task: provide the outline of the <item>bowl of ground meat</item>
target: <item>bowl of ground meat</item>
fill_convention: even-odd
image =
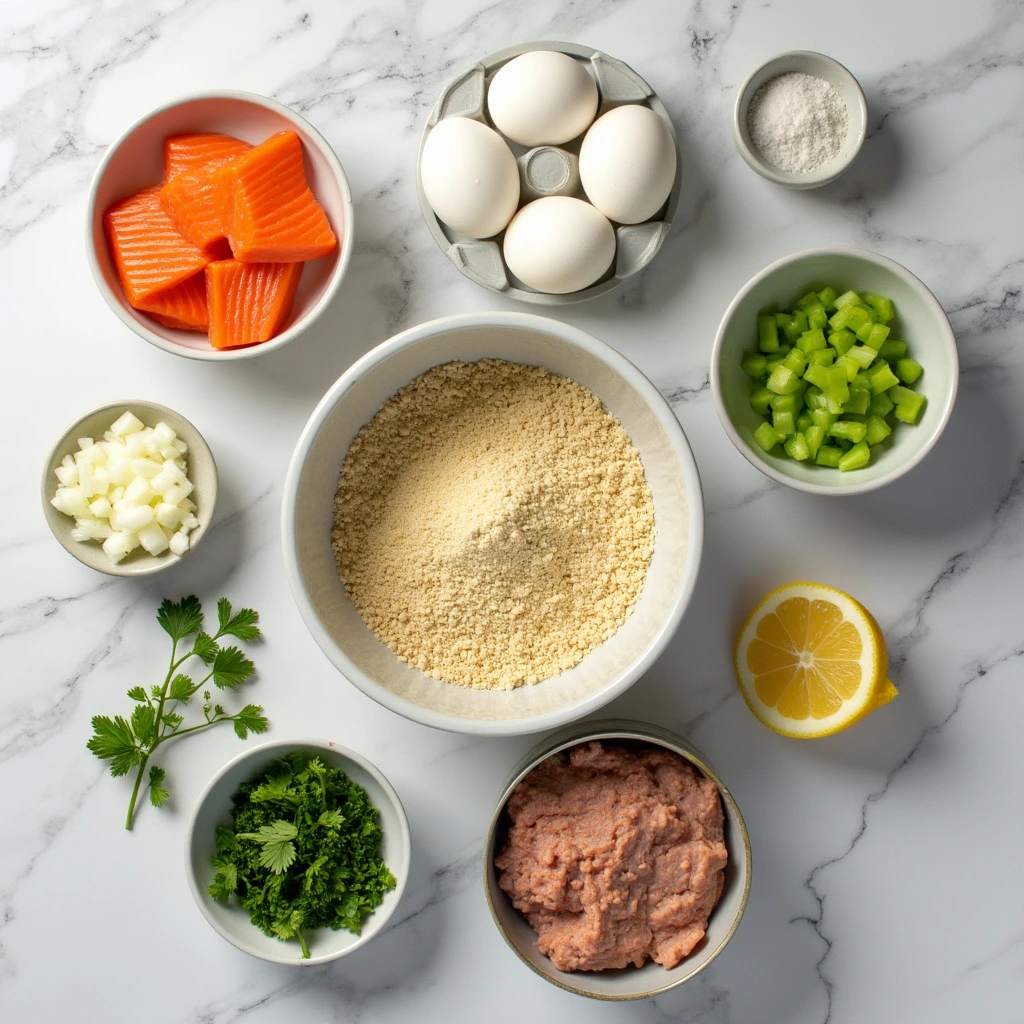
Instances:
[[[648,999],[683,984],[714,960],[734,935],[746,906],[751,876],[751,854],[745,824],[734,799],[702,755],[672,733],[644,723],[608,720],[578,724],[549,737],[515,768],[498,801],[485,841],[483,866],[485,891],[492,916],[505,941],[526,965],[555,985],[580,995],[607,1000]]]

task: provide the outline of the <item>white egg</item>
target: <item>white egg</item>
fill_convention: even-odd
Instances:
[[[537,50],[522,54],[502,66],[493,77],[488,89],[487,101],[490,117],[499,131],[516,142],[528,146],[565,143],[583,133],[592,122],[598,107],[598,90],[595,82],[580,62],[561,52],[546,50]]]
[[[673,138],[663,119],[647,106],[629,104],[611,109],[595,122],[584,137],[579,156],[579,169],[582,185],[590,201],[611,220],[623,224],[635,224],[649,219],[662,207],[672,189],[676,172],[677,156]]]
[[[440,220],[456,231],[477,238],[489,238],[503,230],[515,212],[520,198],[518,169],[514,156],[505,141],[486,124],[464,117],[443,118],[431,131],[424,144],[420,164],[420,177],[426,199]]]
[[[553,196],[538,199],[525,205],[509,224],[504,237],[503,254],[509,270],[526,285],[539,291],[562,294],[578,291],[594,283],[607,271],[615,255],[616,242],[614,230],[609,221],[590,204],[576,198]]]

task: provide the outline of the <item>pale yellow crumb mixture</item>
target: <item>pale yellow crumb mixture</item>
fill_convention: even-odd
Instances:
[[[389,399],[353,440],[340,474],[332,542],[341,580],[368,627],[398,656],[434,678],[467,687],[509,689],[551,677],[573,666],[621,627],[641,593],[654,544],[654,508],[640,458],[623,427],[587,388],[541,368],[496,359],[470,363],[452,362],[432,368]]]

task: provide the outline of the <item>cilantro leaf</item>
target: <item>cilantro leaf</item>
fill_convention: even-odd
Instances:
[[[134,701],[141,702],[147,702],[147,696],[145,690],[142,686],[134,686],[127,691],[128,697]]]
[[[262,706],[253,704],[249,704],[234,715],[234,730],[240,739],[246,739],[249,732],[259,735],[267,730],[268,720],[262,713]]]
[[[173,732],[182,724],[184,717],[174,712],[165,711],[161,717],[162,722]]]
[[[155,710],[148,704],[135,706],[131,718],[131,728],[140,746],[145,747],[149,745],[155,736]]]
[[[219,650],[214,659],[212,667],[212,682],[221,689],[232,688],[242,683],[255,672],[255,665],[236,647],[227,647]]]
[[[157,619],[162,628],[176,641],[182,640],[199,631],[202,627],[203,615],[201,604],[196,596],[191,595],[184,598],[179,602],[174,603],[167,599],[162,602],[157,614]]]
[[[261,632],[256,624],[259,618],[258,612],[250,608],[244,608],[232,617],[232,606],[226,598],[221,598],[218,602],[218,635],[231,635],[244,642],[251,642],[260,638]]]
[[[195,639],[193,647],[193,654],[199,657],[205,664],[210,665],[213,663],[215,656],[219,650],[219,646],[211,636],[205,632],[200,632]]]
[[[294,824],[281,820],[277,820],[270,824],[261,826],[258,833],[239,833],[237,837],[241,839],[247,839],[263,844],[259,860],[261,865],[268,868],[275,874],[281,874],[294,862],[297,850],[291,841],[297,837],[298,831]]]
[[[111,761],[110,768],[111,775],[115,777],[123,776],[141,761],[141,752],[136,743],[132,728],[128,721],[121,717],[96,716],[91,720],[94,734],[87,743],[87,748],[99,758]]]
[[[329,828],[339,828],[342,823],[343,819],[341,812],[336,809],[331,809],[323,812],[317,821],[318,825]]]
[[[222,902],[227,901],[231,894],[237,890],[237,869],[234,863],[227,859],[217,857],[214,866],[220,867],[208,888],[209,894],[215,899]]]
[[[151,766],[149,772],[150,794],[150,800],[153,806],[158,808],[163,806],[170,795],[169,791],[162,784],[166,776],[166,772],[163,768],[156,766]]]
[[[180,673],[175,675],[171,681],[167,697],[171,700],[186,703],[195,692],[197,687],[189,676]]]

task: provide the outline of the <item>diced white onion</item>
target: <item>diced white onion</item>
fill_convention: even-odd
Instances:
[[[118,437],[138,432],[142,430],[144,425],[131,411],[127,410],[110,426],[110,433]]]

